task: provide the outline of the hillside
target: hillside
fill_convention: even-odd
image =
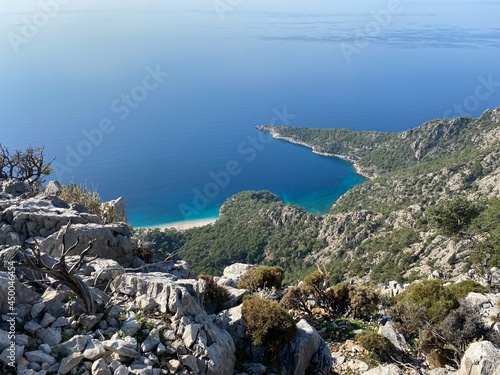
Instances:
[[[160,235],[163,241],[156,241],[156,249],[163,249],[161,244],[169,242],[168,251],[179,251],[180,256],[194,265],[195,270],[219,274],[223,267],[237,261],[273,264],[285,267],[291,279],[299,278],[318,263],[327,264],[335,281],[356,277],[375,282],[384,282],[390,280],[406,281],[435,272],[451,277],[457,277],[473,269],[480,273],[487,268],[499,265],[496,254],[500,252],[497,244],[500,206],[500,109],[486,111],[479,119],[465,118],[433,120],[414,129],[399,133],[357,132],[345,129],[313,129],[271,126],[259,126],[258,130],[267,131],[274,137],[311,147],[314,152],[338,156],[353,162],[362,173],[372,177],[369,181],[352,189],[339,199],[327,215],[314,215],[294,206],[285,204],[277,197],[267,192],[243,192],[229,199],[221,209],[220,219],[214,225],[181,232],[170,231],[148,235],[149,241]],[[457,196],[481,206],[481,212],[459,233],[443,233],[439,226],[429,221],[431,207],[439,207]]]

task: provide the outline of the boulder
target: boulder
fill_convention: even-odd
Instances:
[[[34,351],[26,352],[25,355],[26,359],[31,362],[37,362],[43,364],[48,364],[50,365],[56,362],[55,358],[47,354],[41,350],[36,350]]]
[[[110,280],[114,279],[117,275],[125,273],[124,268],[116,260],[110,259],[97,258],[93,260],[89,263],[87,265],[92,276],[92,280],[94,285],[101,285],[106,287]]]
[[[9,305],[9,291],[12,298],[12,291],[15,290],[15,306],[23,304],[32,304],[41,297],[40,295],[32,290],[26,287],[21,283],[20,283],[15,274],[8,272],[0,272],[0,314],[6,314],[12,311],[11,307],[14,308],[14,305]]]
[[[32,237],[42,237],[44,238],[57,232],[70,221],[74,224],[101,223],[100,219],[95,215],[78,213],[77,211],[68,208],[67,203],[56,197],[38,196],[28,199],[23,199],[0,201],[0,205],[3,209],[3,221],[9,225],[21,236],[21,240],[25,241]]]
[[[249,291],[245,289],[240,289],[234,288],[230,286],[225,286],[225,287],[229,293],[229,300],[222,305],[222,310],[226,310],[232,308],[241,304],[243,300],[243,297],[249,294]]]
[[[79,255],[88,245],[91,241],[95,241],[93,246],[91,255],[107,259],[114,259],[123,266],[128,267],[132,261],[135,242],[131,237],[132,234],[129,227],[124,223],[118,223],[106,225],[92,224],[73,224],[66,232],[66,240],[68,244],[76,244],[78,237],[81,241],[68,255]],[[57,257],[61,257],[63,230],[49,236],[42,242],[41,246],[50,256]]]
[[[1,191],[16,197],[22,195],[22,194],[32,192],[32,190],[27,182],[21,181],[17,179],[4,179],[2,180],[1,181]]]
[[[101,358],[93,363],[91,367],[91,371],[92,375],[111,375],[111,372],[108,367],[105,361]]]
[[[297,324],[298,331],[296,337],[286,345],[281,354],[281,358],[287,375],[304,375],[307,369],[314,368],[316,374],[329,373],[332,363],[330,350],[328,346],[315,329],[302,319]]]
[[[82,361],[84,357],[79,353],[73,353],[68,356],[62,359],[60,363],[60,366],[58,370],[58,374],[64,375],[71,371],[74,368]]]
[[[62,186],[58,181],[54,180],[48,182],[43,191],[44,193],[45,194],[49,196],[58,196],[61,194],[62,190]]]
[[[9,265],[8,262],[20,259],[21,255],[20,256],[21,246],[11,246],[13,247],[8,247],[2,250],[0,250],[0,271],[6,271]],[[2,244],[2,237],[0,233],[0,245]],[[1,226],[0,231],[1,233],[1,228],[4,228],[2,227]],[[6,243],[4,242],[3,242],[4,245]]]
[[[22,360],[26,361],[27,360],[22,357],[23,356],[25,347],[21,345],[16,344],[14,347],[14,352],[16,353],[13,353],[12,347],[8,347],[3,350],[0,355],[0,362],[1,362],[7,366],[18,365],[18,367]],[[12,355],[15,354],[14,356]]]
[[[235,344],[237,349],[242,349],[247,346],[247,336],[245,332],[245,329],[242,318],[242,304],[233,308],[220,312],[217,316],[216,320],[217,325],[226,331],[230,334]]]
[[[500,294],[487,293],[485,294],[471,292],[465,299],[465,301],[474,306],[478,307],[481,315],[486,326],[491,326],[491,316],[500,316],[500,309],[498,305],[497,305],[500,301]],[[500,328],[497,324],[494,329],[498,330]]]
[[[134,344],[128,341],[120,339],[109,339],[111,340],[102,341],[101,343],[104,348],[105,349],[112,352],[124,357],[133,358],[139,358],[140,356]]]
[[[57,329],[49,327],[50,328],[44,328],[40,329],[37,333],[37,337],[41,339],[43,343],[45,343],[51,346],[52,346],[56,345],[60,343],[62,339],[61,332]]]
[[[406,345],[406,341],[404,337],[395,330],[394,324],[390,321],[388,321],[382,326],[380,326],[378,333],[382,335],[388,339],[398,350],[402,351],[403,349]]]
[[[387,286],[382,286],[381,289],[381,293],[390,297],[393,297],[399,294],[404,291],[405,288],[402,286],[396,281],[389,281]]]
[[[50,288],[47,288],[40,299],[45,303],[45,311],[53,316],[58,317],[64,317],[66,313],[64,305],[70,294],[66,291],[58,290]]]
[[[102,205],[104,210],[111,208],[115,216],[116,221],[120,222],[127,223],[126,210],[125,199],[122,197],[120,197],[116,199],[111,201],[105,202]]]
[[[87,342],[92,338],[89,336],[77,335],[66,341],[62,343],[55,346],[54,349],[55,352],[60,354],[63,356],[68,356],[73,353],[81,353],[87,345]]]
[[[156,303],[161,312],[170,312],[176,314],[178,318],[187,315],[206,315],[201,305],[203,289],[204,284],[195,280],[178,280],[172,275],[155,272],[151,272],[146,274],[140,274],[128,273],[117,276],[110,285],[112,292],[118,292],[133,297],[144,295],[153,299]]]
[[[160,343],[160,337],[158,329],[154,328],[155,329],[152,329],[145,341],[141,344],[141,351],[145,353],[154,350]]]
[[[100,341],[96,339],[89,339],[85,348],[82,353],[84,358],[94,361],[101,357],[105,354],[105,350]]]
[[[236,263],[226,267],[223,272],[223,276],[217,281],[221,285],[230,286],[237,289],[237,285],[244,273],[256,266],[242,263]]]
[[[404,371],[394,364],[388,364],[386,365],[381,365],[377,367],[371,369],[363,373],[365,375],[403,375]]]
[[[500,374],[500,349],[488,341],[478,342],[472,343],[466,351],[461,361],[460,369],[456,373],[456,375],[493,375]]]

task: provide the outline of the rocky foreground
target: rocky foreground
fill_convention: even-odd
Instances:
[[[139,246],[132,237],[132,231],[125,222],[106,224],[77,204],[69,204],[58,197],[60,186],[56,183],[49,183],[42,193],[32,192],[28,184],[15,180],[0,180],[0,335],[0,372],[30,375],[60,374],[111,375],[207,374],[214,375],[249,374],[369,374],[373,375],[392,374],[500,374],[500,350],[488,341],[474,343],[467,349],[458,372],[443,368],[426,371],[426,365],[413,367],[396,363],[376,366],[368,359],[371,354],[351,340],[322,339],[323,335],[334,327],[338,331],[353,329],[348,324],[331,322],[318,324],[297,318],[297,335],[279,350],[276,362],[270,365],[265,362],[266,348],[252,346],[242,316],[242,299],[249,291],[237,288],[238,281],[251,265],[235,264],[226,268],[217,283],[229,290],[229,298],[216,314],[203,308],[207,283],[196,279],[185,262],[169,260],[150,264],[141,259]],[[72,289],[52,275],[28,268],[27,258],[37,260],[53,269],[60,269],[62,262],[67,269],[73,269],[68,274],[83,282],[92,297],[92,308]],[[471,294],[467,298],[481,308],[485,322],[492,315],[499,314],[497,304],[500,294]],[[375,322],[381,333],[403,352],[409,347],[403,338],[383,316]],[[125,219],[123,200],[112,202],[118,217]],[[394,283],[385,291],[395,294],[404,288]],[[89,244],[93,244],[88,257],[82,257]],[[13,286],[15,284],[15,300],[12,304]]]

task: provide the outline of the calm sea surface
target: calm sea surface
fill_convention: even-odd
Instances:
[[[253,126],[268,123],[324,128],[345,127],[357,130],[401,131],[435,118],[482,114],[485,109],[500,106],[500,5],[498,1],[357,1],[353,4],[335,4],[332,0],[304,1],[289,0],[195,1],[121,1],[74,0],[61,4],[54,0],[12,2],[0,0],[0,142],[12,148],[43,144],[49,157],[57,157],[53,177],[65,183],[72,181],[96,188],[105,200],[125,196],[131,223],[139,226],[215,217],[223,200],[237,192],[250,189],[268,189],[292,203],[322,214],[345,191],[364,180],[344,161],[312,154],[308,149],[264,137]]]

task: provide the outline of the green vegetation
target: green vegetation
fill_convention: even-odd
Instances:
[[[424,322],[437,323],[442,322],[450,311],[458,306],[458,302],[456,298],[449,289],[445,288],[442,280],[424,280],[413,285],[396,297],[396,309],[414,305],[418,306],[416,312],[421,316],[417,319]],[[403,319],[407,318],[414,321],[414,317],[402,316]],[[407,324],[402,324],[403,327]]]
[[[485,209],[473,223],[472,225],[476,231],[483,233],[486,238],[485,240],[476,244],[476,253],[473,253],[472,260],[482,265],[486,268],[496,267],[500,267],[500,197],[494,197],[488,201]]]
[[[435,120],[409,131],[399,133],[357,132],[345,129],[313,129],[267,126],[258,129],[310,145],[317,151],[340,155],[356,162],[365,173],[379,176],[355,187],[341,197],[328,215],[315,215],[283,202],[271,192],[242,192],[228,199],[221,209],[220,219],[213,225],[184,231],[157,231],[146,235],[158,254],[174,253],[191,263],[194,271],[220,275],[224,267],[237,262],[283,267],[286,272],[285,282],[292,283],[310,274],[317,264],[325,264],[329,283],[336,284],[349,278],[369,275],[372,283],[385,283],[390,280],[407,283],[419,278],[421,272],[428,272],[427,266],[447,274],[457,267],[465,265],[479,271],[500,265],[500,199],[495,197],[494,179],[488,188],[482,181],[499,168],[500,146],[497,134],[498,120],[491,112],[487,112],[479,119],[462,118],[451,120]],[[430,256],[432,252],[452,244],[456,250],[443,261]]]
[[[242,277],[238,285],[238,288],[243,289],[247,289],[251,292],[255,292],[261,289],[268,288],[272,288],[281,289],[283,281],[284,275],[284,269],[280,267],[260,266],[253,268],[249,269]]]
[[[219,220],[212,225],[180,232],[175,230],[163,231],[157,230],[139,234],[139,237],[151,242],[155,253],[178,253],[181,258],[189,262],[195,272],[202,272],[219,276],[225,267],[237,262],[256,264],[279,265],[286,264],[287,274],[300,277],[308,272],[312,265],[304,263],[304,258],[312,252],[320,250],[326,246],[326,240],[318,238],[321,222],[320,218],[291,205],[286,205],[275,195],[266,191],[253,192],[247,191],[233,196],[223,204]],[[281,212],[287,212],[295,217],[293,223],[281,219]]]
[[[378,361],[383,362],[392,362],[398,351],[390,341],[385,337],[379,334],[372,331],[367,330],[357,334],[354,339]]]
[[[115,222],[117,218],[115,213],[113,207],[106,203],[102,203],[99,195],[96,190],[92,192],[84,186],[82,186],[72,183],[62,187],[60,198],[71,204],[78,204],[84,207],[90,213],[99,216],[105,224]]]
[[[403,167],[417,162],[414,153],[408,143],[402,142],[397,133],[386,133],[369,131],[357,132],[347,129],[319,129],[265,126],[257,128],[260,130],[269,131],[276,131],[280,136],[293,139],[316,147],[317,151],[331,154],[342,155],[359,160],[360,165],[370,170],[371,173],[379,173]]]
[[[353,319],[360,319],[369,318],[376,310],[380,300],[379,293],[374,289],[363,285],[356,286],[343,282],[330,287],[328,279],[329,275],[323,271],[319,270],[308,275],[298,287],[291,287],[287,289],[281,301],[281,305],[288,309],[293,309],[309,315],[313,315],[313,308],[318,308],[331,319],[335,319],[345,317],[349,317]]]
[[[489,293],[490,291],[488,288],[472,280],[466,280],[446,286],[446,288],[457,300],[467,297],[470,292],[481,293]]]
[[[410,264],[416,261],[413,254],[405,252],[402,250],[420,241],[419,235],[415,230],[407,228],[402,228],[387,233],[386,235],[368,239],[358,246],[354,252],[355,258],[351,263],[349,267],[353,274],[370,274],[371,280],[376,283],[391,280],[402,282],[404,279],[402,275],[409,268]]]
[[[459,196],[450,200],[448,200],[437,206],[431,207],[428,211],[429,222],[437,227],[444,235],[457,235],[462,233],[482,211],[483,207],[475,202],[471,202],[464,197]]]
[[[486,339],[498,344],[500,335],[484,325],[478,307],[470,305],[462,299],[460,303],[456,300],[473,291],[484,291],[488,289],[469,280],[444,287],[441,280],[425,280],[413,285],[403,293],[392,300],[393,305],[389,309],[389,314],[395,323],[398,330],[412,340],[416,340],[418,350],[424,353],[432,367],[442,367],[446,365],[458,365],[468,345],[475,340]]]
[[[259,346],[264,345],[273,353],[278,353],[283,347],[288,342],[295,337],[297,330],[296,324],[293,319],[277,302],[256,296],[245,296],[242,308],[242,316],[248,335],[251,337],[253,346]]]
[[[203,280],[205,283],[205,290],[203,304],[205,309],[209,313],[218,313],[222,308],[223,304],[229,300],[229,293],[227,289],[222,286],[218,285],[212,276],[204,274],[200,274],[198,277],[199,280]]]
[[[184,233],[173,229],[166,229],[162,230],[155,228],[156,229],[145,230],[141,229],[136,231],[135,235],[139,241],[140,244],[147,248],[150,253],[151,251],[151,261],[160,261],[170,257],[183,247],[185,242],[185,237]]]

